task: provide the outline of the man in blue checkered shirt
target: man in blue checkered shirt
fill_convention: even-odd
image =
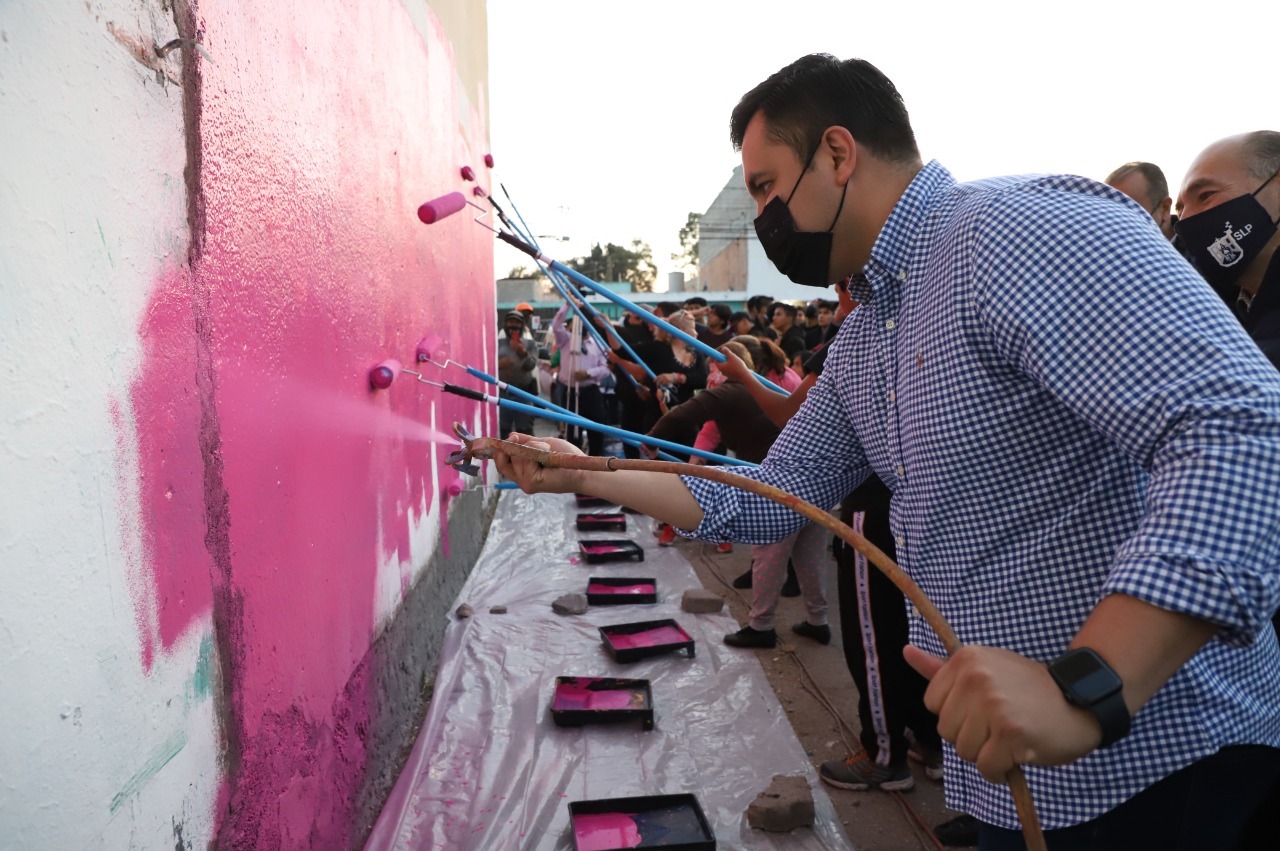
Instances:
[[[732,135],[760,213],[756,229],[769,256],[793,281],[822,285],[862,272],[861,305],[842,325],[821,377],[760,468],[742,472],[819,505],[835,504],[874,470],[893,492],[891,520],[899,560],[968,646],[944,662],[942,644],[915,615],[908,659],[932,681],[926,699],[947,742],[947,804],[979,818],[981,848],[1021,847],[1016,813],[1002,777],[1022,763],[1052,848],[1228,848],[1280,767],[1280,653],[1269,618],[1280,603],[1280,378],[1223,305],[1134,202],[1099,183],[1072,176],[1003,178],[959,185],[936,161],[922,165],[902,100],[890,81],[866,62],[810,55],[783,69],[746,95],[733,114]],[[502,454],[497,467],[529,491],[580,491],[625,503],[709,541],[775,542],[800,527],[803,518],[772,502],[705,480],[634,471],[591,473],[546,469]]]

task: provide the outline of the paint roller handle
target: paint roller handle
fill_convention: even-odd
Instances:
[[[424,224],[432,224],[463,209],[467,203],[465,196],[460,192],[453,192],[434,199],[423,204],[418,209],[418,217]]]
[[[536,248],[513,235],[504,231],[497,234],[498,239],[505,242],[521,251],[536,260],[541,258],[542,256]]]
[[[445,383],[443,389],[447,392],[477,401],[484,402],[488,401],[488,397],[482,392],[452,384]]]

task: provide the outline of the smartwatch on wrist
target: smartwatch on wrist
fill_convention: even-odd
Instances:
[[[1123,699],[1123,683],[1114,670],[1092,649],[1078,648],[1066,652],[1048,665],[1048,670],[1070,704],[1090,712],[1100,723],[1103,735],[1100,747],[1107,747],[1127,735],[1130,729],[1130,715]]]

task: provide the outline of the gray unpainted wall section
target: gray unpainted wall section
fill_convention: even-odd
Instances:
[[[368,756],[365,778],[357,805],[353,835],[355,849],[363,846],[413,746],[429,706],[430,688],[437,672],[444,635],[455,601],[482,551],[497,503],[494,491],[472,487],[450,501],[448,523],[448,556],[442,543],[408,593],[395,617],[375,642],[351,679],[372,676],[374,710],[365,744]]]

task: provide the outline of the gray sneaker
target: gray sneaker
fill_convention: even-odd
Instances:
[[[942,780],[944,775],[943,766],[943,754],[941,750],[931,748],[917,741],[908,748],[908,757],[912,760],[921,764],[927,777],[932,780]]]
[[[860,791],[876,788],[885,791],[908,791],[914,788],[914,778],[905,761],[889,766],[883,766],[876,763],[865,754],[859,754],[846,760],[825,762],[820,767],[818,772],[821,779],[829,785],[839,788]]]

